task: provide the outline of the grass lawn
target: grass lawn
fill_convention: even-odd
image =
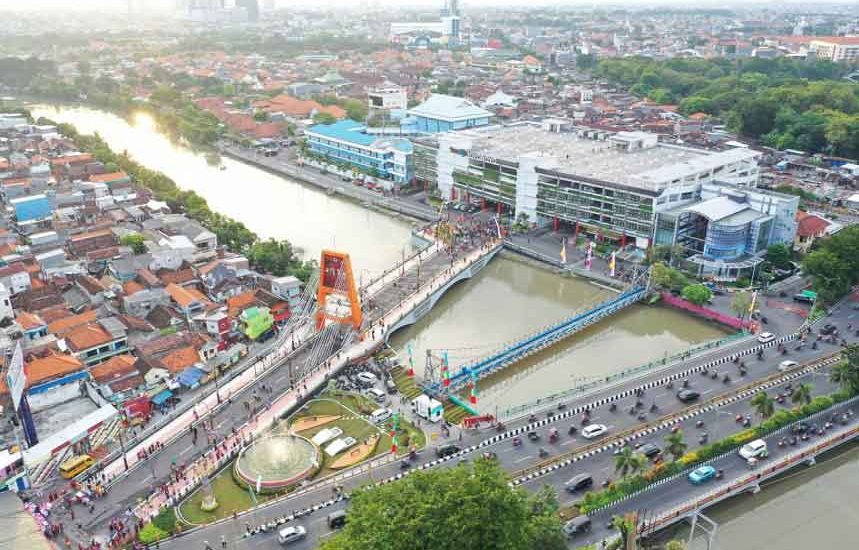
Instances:
[[[196,524],[205,524],[226,517],[231,516],[233,512],[240,512],[255,505],[248,491],[236,483],[232,475],[232,464],[220,472],[211,482],[212,491],[219,504],[218,508],[211,512],[204,512],[200,507],[203,496],[202,491],[198,490],[187,500],[180,507],[181,514],[187,521]],[[262,503],[278,495],[256,495],[257,502]]]

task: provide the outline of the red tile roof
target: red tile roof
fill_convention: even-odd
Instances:
[[[797,235],[801,237],[805,237],[820,236],[824,234],[826,229],[830,224],[828,221],[817,216],[800,211],[797,211],[796,220],[798,222]]]
[[[78,352],[85,350],[111,342],[114,338],[102,327],[96,323],[91,323],[78,327],[66,334],[65,339],[71,350]]]
[[[109,383],[115,380],[131,374],[136,374],[137,370],[134,366],[136,358],[129,354],[124,354],[112,357],[103,363],[95,366],[90,369],[90,374],[95,381],[101,384]]]
[[[26,368],[28,386],[30,386],[75,372],[79,371],[84,368],[82,362],[73,356],[64,354],[52,353],[45,357],[35,359],[27,363]]]

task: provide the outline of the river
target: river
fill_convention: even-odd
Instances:
[[[115,151],[127,150],[138,161],[169,176],[183,189],[193,189],[207,200],[213,209],[240,220],[262,237],[287,238],[312,258],[327,246],[350,252],[359,275],[369,277],[393,264],[410,244],[409,224],[308,186],[224,157],[225,171],[207,163],[205,156],[173,143],[157,132],[151,119],[140,115],[130,122],[106,112],[82,107],[34,106],[32,114],[74,124],[82,133],[98,132]],[[418,372],[422,372],[426,350],[448,349],[454,366],[490,351],[497,345],[523,335],[610,295],[607,291],[580,279],[561,277],[523,261],[500,255],[474,279],[455,286],[422,321],[391,336],[391,344],[402,351],[411,342]],[[637,305],[494,378],[479,383],[479,408],[487,411],[521,404],[550,393],[564,390],[588,380],[669,355],[696,343],[725,335],[721,329],[669,309]],[[742,496],[712,510],[713,517],[723,524],[717,539],[717,548],[728,550],[804,550],[810,547],[835,548],[846,544],[859,520],[854,498],[859,486],[859,450],[855,450],[776,484],[756,496]]]
[[[223,158],[224,171],[208,163],[204,155],[172,142],[158,131],[149,115],[137,115],[130,121],[106,112],[85,107],[34,106],[32,115],[74,124],[83,133],[98,132],[115,151],[128,151],[136,160],[171,177],[180,188],[194,190],[208,201],[211,208],[239,220],[262,237],[286,238],[314,258],[325,246],[349,252],[357,275],[371,277],[397,261],[410,245],[410,224],[340,197],[330,196],[312,186],[284,178],[228,158]],[[612,293],[578,278],[563,278],[532,264],[501,256],[494,261],[474,279],[454,287],[424,319],[392,336],[391,344],[402,351],[412,343],[417,372],[422,374],[426,350],[448,349],[452,368],[561,318],[608,297]],[[692,344],[725,336],[726,332],[710,324],[666,308],[636,306],[480,384],[479,408],[488,411],[519,405],[541,396],[678,352]]]

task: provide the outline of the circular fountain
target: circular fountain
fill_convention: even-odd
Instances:
[[[234,466],[234,476],[239,483],[264,493],[278,492],[315,474],[320,465],[318,449],[311,441],[294,434],[284,434],[280,435],[269,435],[252,443],[241,450]]]

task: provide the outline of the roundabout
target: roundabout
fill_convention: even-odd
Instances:
[[[293,434],[272,434],[252,443],[241,450],[234,464],[233,473],[237,482],[243,486],[250,487],[259,493],[270,493],[279,492],[314,475],[320,466],[319,452],[315,445],[303,437]]]

